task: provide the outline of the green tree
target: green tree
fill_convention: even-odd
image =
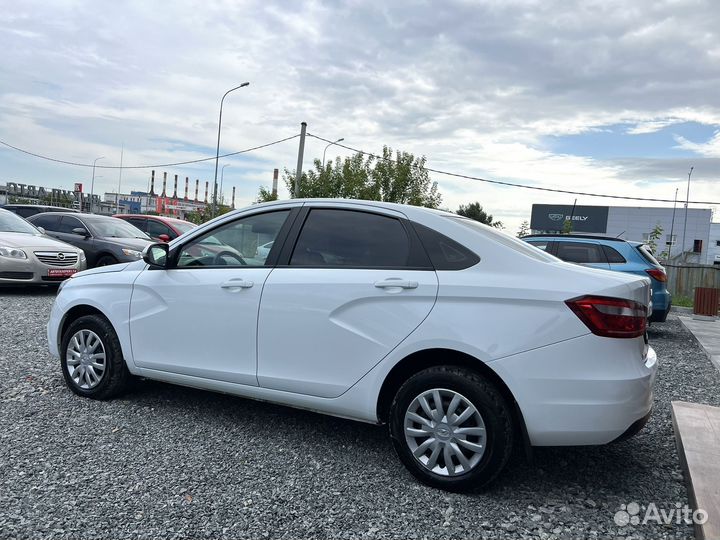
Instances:
[[[436,182],[432,181],[425,166],[425,157],[417,158],[412,154],[400,151],[394,152],[390,147],[384,147],[382,157],[377,158],[359,153],[344,159],[338,158],[323,165],[318,159],[314,161],[313,168],[302,172],[300,186],[300,198],[349,198],[367,200],[373,200],[437,208],[442,200]],[[284,180],[290,193],[294,193],[295,181],[295,171],[284,169]]]
[[[478,202],[474,202],[467,205],[460,205],[456,213],[459,215],[472,219],[490,226],[498,228],[503,228],[503,225],[501,221],[493,221],[493,216],[484,211],[482,205]]]
[[[517,237],[520,238],[529,234],[530,232],[530,227],[529,222],[526,220],[521,223],[521,224],[519,229],[517,233]]]
[[[647,244],[650,248],[653,254],[657,254],[657,241],[661,238],[663,231],[663,227],[657,222],[652,232],[648,236]]]
[[[571,234],[573,231],[573,224],[571,220],[567,219],[566,219],[563,224],[563,228],[561,232],[561,234]]]
[[[256,202],[259,203],[274,201],[278,199],[277,193],[274,193],[263,186],[259,187],[258,197],[256,198]]]

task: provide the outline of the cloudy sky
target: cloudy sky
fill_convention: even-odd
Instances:
[[[213,1],[129,2],[0,0],[0,140],[39,154],[86,163],[105,155],[98,165],[119,165],[122,144],[125,165],[169,163],[214,155],[220,98],[227,89],[249,80],[250,86],[232,93],[224,103],[221,152],[232,152],[294,135],[305,120],[309,132],[332,140],[343,136],[348,146],[379,153],[384,145],[426,156],[430,167],[492,179],[585,192],[668,199],[684,199],[688,170],[693,166],[690,200],[720,202],[720,3],[714,0],[556,1],[505,0],[422,2],[339,1],[335,2]],[[434,174],[447,209],[478,200],[513,233],[530,214],[532,202],[573,202],[574,196],[497,186]],[[225,159],[225,185],[237,187],[237,205],[251,203],[261,185],[270,186],[273,168],[296,167],[297,138],[259,151]],[[91,170],[43,161],[0,146],[0,184],[9,181],[69,189],[74,182],[90,183]],[[174,176],[213,180],[214,162],[161,169]],[[123,170],[122,190],[148,188],[149,169]],[[116,190],[119,178],[117,169],[97,169],[95,192]],[[321,157],[325,143],[308,138],[304,166]],[[580,196],[577,204],[608,204],[608,199]],[[328,158],[350,153],[331,147]],[[644,203],[615,201],[630,206]]]

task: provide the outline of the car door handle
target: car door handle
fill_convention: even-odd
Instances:
[[[251,281],[247,281],[240,278],[235,279],[231,279],[221,284],[221,288],[226,289],[231,289],[250,288],[254,286],[254,283]]]
[[[378,288],[395,288],[410,289],[414,289],[418,287],[418,282],[416,281],[403,280],[399,278],[391,278],[376,282],[375,281],[374,286]]]

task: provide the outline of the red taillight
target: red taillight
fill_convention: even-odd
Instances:
[[[641,304],[630,300],[597,296],[584,296],[565,301],[568,306],[595,335],[619,338],[630,338],[642,336],[646,330],[647,320],[647,308]]]
[[[666,282],[667,280],[667,276],[666,272],[662,269],[647,269],[646,272],[647,273],[653,278],[661,282]]]

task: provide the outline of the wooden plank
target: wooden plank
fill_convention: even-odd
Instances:
[[[720,408],[688,402],[672,401],[672,418],[678,452],[684,471],[689,497],[693,510],[700,509],[707,511],[708,519],[704,524],[695,523],[695,536],[700,540],[720,540]]]

